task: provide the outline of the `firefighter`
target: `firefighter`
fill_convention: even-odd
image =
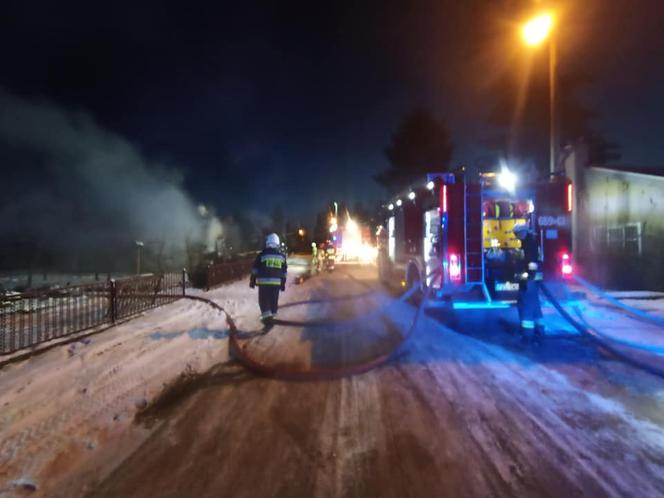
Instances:
[[[336,257],[336,249],[332,241],[328,241],[325,246],[324,253],[324,263],[325,269],[329,272],[333,271],[335,267]]]
[[[252,269],[250,280],[250,287],[253,288],[257,285],[259,289],[258,292],[259,306],[261,311],[261,322],[269,324],[277,314],[278,308],[279,291],[285,291],[287,268],[287,259],[284,253],[280,249],[280,241],[277,234],[271,233],[266,238],[265,247],[261,253],[257,256]]]
[[[524,340],[534,334],[537,339],[543,334],[543,317],[539,295],[539,289],[542,276],[540,267],[538,245],[534,235],[525,224],[516,224],[513,229],[514,234],[521,242],[523,257],[517,264],[517,275],[519,286],[517,305],[520,323],[520,330]]]
[[[317,273],[319,269],[318,260],[318,248],[316,243],[314,242],[313,241],[311,245],[312,249],[312,261],[311,259],[312,271],[313,273]]]

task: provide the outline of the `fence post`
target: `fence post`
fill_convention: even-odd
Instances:
[[[185,296],[186,294],[186,279],[187,273],[186,268],[183,268],[182,273],[182,278],[181,282],[182,286],[182,296]]]
[[[5,338],[9,331],[8,326],[7,311],[10,313],[13,311],[13,305],[11,301],[5,304],[7,307],[12,306],[9,310],[3,310],[0,316],[0,353],[6,353],[5,344],[6,340]]]
[[[115,279],[109,279],[109,295],[110,315],[111,323],[115,323],[116,319],[117,309],[117,294],[116,283]]]

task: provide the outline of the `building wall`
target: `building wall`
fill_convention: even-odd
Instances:
[[[576,203],[574,243],[574,253],[578,269],[589,278],[603,286],[615,288],[664,290],[664,177],[624,172],[596,167],[579,167],[583,162],[583,152],[567,156],[566,168],[576,185]]]

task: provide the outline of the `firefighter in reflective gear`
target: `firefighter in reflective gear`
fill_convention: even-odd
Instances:
[[[259,305],[261,312],[261,320],[264,322],[269,322],[276,316],[278,309],[279,292],[285,290],[287,270],[287,258],[280,249],[280,241],[277,234],[273,233],[266,236],[265,248],[256,258],[251,272],[250,283],[251,288],[258,286],[258,291]]]
[[[317,246],[315,242],[312,242],[311,246],[312,248],[312,260],[311,258],[312,273],[316,273],[319,271],[318,254],[318,250]]]
[[[517,278],[519,282],[518,300],[517,305],[520,323],[520,330],[523,336],[527,337],[534,333],[537,337],[543,333],[543,318],[539,296],[539,290],[542,273],[540,267],[538,245],[534,234],[530,232],[526,224],[516,224],[513,229],[515,236],[520,240],[524,258],[517,263]]]

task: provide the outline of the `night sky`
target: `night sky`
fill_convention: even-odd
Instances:
[[[527,55],[516,37],[516,24],[523,16],[528,2],[505,0],[434,1],[430,2],[271,2],[262,7],[245,2],[201,4],[190,2],[3,2],[0,36],[0,88],[24,99],[47,100],[67,110],[89,112],[100,127],[126,138],[147,157],[178,168],[191,197],[215,206],[220,214],[235,209],[270,210],[280,204],[290,217],[310,220],[328,199],[375,202],[385,195],[371,177],[387,165],[383,152],[402,115],[416,107],[425,107],[446,120],[453,136],[455,163],[487,164],[495,154],[485,146],[487,112],[498,96],[491,86],[505,72],[516,71]],[[566,16],[560,27],[560,72],[583,70],[593,78],[582,99],[598,113],[597,129],[622,145],[624,164],[664,165],[664,5],[658,0],[588,0],[560,5]]]

